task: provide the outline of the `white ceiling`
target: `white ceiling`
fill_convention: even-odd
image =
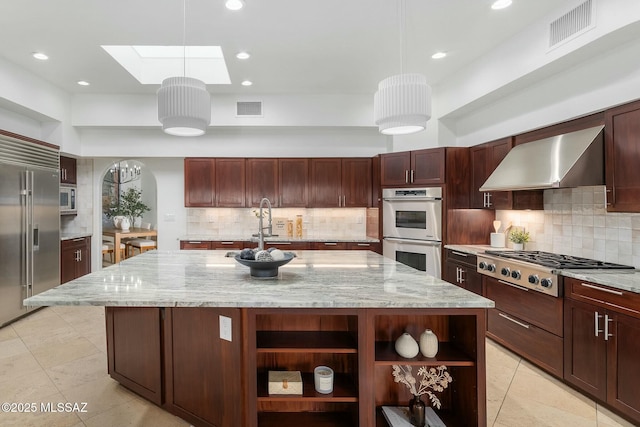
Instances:
[[[246,8],[232,13],[224,7],[224,0],[187,0],[186,45],[221,45],[231,78],[232,85],[208,85],[208,91],[216,93],[374,93],[381,79],[400,72],[400,39],[397,0],[246,0]],[[0,5],[0,56],[72,93],[155,93],[159,85],[141,85],[102,49],[100,45],[182,45],[182,0],[3,0]],[[569,0],[514,0],[512,7],[499,11],[490,10],[491,0],[406,0],[406,46],[404,71],[424,73],[433,86],[534,22],[557,11],[559,16],[576,2]],[[235,53],[240,50],[248,50],[253,56],[245,61],[236,60]],[[49,61],[36,61],[30,54],[40,50],[50,56]],[[431,54],[441,50],[448,52],[448,57],[437,61],[431,59]],[[239,84],[244,79],[253,80],[254,86],[244,87]],[[89,87],[77,86],[78,79],[91,82]]]

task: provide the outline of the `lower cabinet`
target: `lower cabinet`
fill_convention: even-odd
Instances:
[[[274,426],[343,427],[386,427],[381,406],[406,406],[412,397],[406,385],[394,382],[393,365],[411,366],[415,377],[420,367],[446,366],[454,381],[438,395],[443,407],[437,412],[447,426],[486,426],[486,394],[484,328],[486,311],[482,309],[381,309],[219,308],[179,307],[166,308],[106,307],[109,374],[123,385],[195,426],[218,427],[269,427]],[[408,359],[400,357],[394,350],[394,341],[406,331],[416,338],[428,327],[439,337],[439,353],[432,359],[421,355]],[[294,395],[269,394],[267,373],[271,371],[301,371],[303,384],[302,394]],[[330,366],[334,372],[333,393],[323,394],[315,391],[313,375],[314,367]],[[222,320],[228,327],[220,328]]]
[[[91,273],[91,237],[82,237],[80,238],[65,240],[61,241],[61,271],[61,283],[65,283],[87,274]]]
[[[443,272],[443,279],[449,282],[482,296],[482,275],[477,272],[477,259],[476,255],[464,253],[449,249],[447,249],[446,255],[446,259]]]
[[[640,352],[640,295],[621,291],[592,283],[587,283],[573,279],[565,279],[566,298],[565,307],[565,344],[564,379],[587,394],[625,415],[636,423],[640,424],[640,391],[637,380],[640,376],[640,364],[637,359]]]

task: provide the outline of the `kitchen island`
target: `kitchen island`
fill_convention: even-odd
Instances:
[[[484,325],[486,308],[494,307],[491,301],[372,252],[358,251],[299,251],[293,261],[281,268],[276,279],[256,279],[224,251],[192,251],[162,252],[152,251],[83,277],[26,300],[28,305],[100,305],[106,307],[109,374],[123,385],[195,425],[223,427],[293,425],[322,426],[386,426],[380,408],[384,405],[406,405],[411,397],[405,386],[394,382],[391,366],[399,364],[417,367],[446,365],[454,381],[439,395],[443,408],[437,411],[449,426],[486,425]],[[433,330],[441,341],[437,357],[404,359],[394,353],[394,340],[406,330],[417,338],[426,327]],[[270,395],[267,390],[267,373],[270,369],[302,371],[303,395]],[[329,365],[335,372],[333,394],[319,394],[314,389],[312,372],[316,365]]]

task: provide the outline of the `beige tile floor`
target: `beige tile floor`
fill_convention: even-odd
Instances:
[[[104,309],[100,307],[53,307],[43,309],[0,330],[0,402],[11,402],[25,404],[35,403],[38,411],[34,413],[9,413],[0,411],[0,426],[95,427],[152,426],[156,427],[189,426],[189,424],[171,415],[120,386],[107,375],[104,317]],[[620,418],[494,343],[487,340],[487,392],[488,426],[503,427],[551,426],[596,427],[633,426]],[[40,405],[49,403],[55,406],[58,402],[87,403],[86,412],[42,412]]]

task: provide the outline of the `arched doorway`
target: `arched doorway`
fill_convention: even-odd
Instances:
[[[127,198],[133,194],[139,195],[139,206],[144,206],[143,213],[132,218],[131,227],[139,227],[143,225],[148,225],[154,230],[157,226],[157,186],[154,174],[143,162],[134,159],[116,160],[104,170],[101,181],[101,235],[103,230],[114,227],[113,215],[118,215],[128,199]],[[109,265],[114,260],[113,256],[103,256],[102,266]],[[112,237],[102,236],[107,241],[113,242]]]

